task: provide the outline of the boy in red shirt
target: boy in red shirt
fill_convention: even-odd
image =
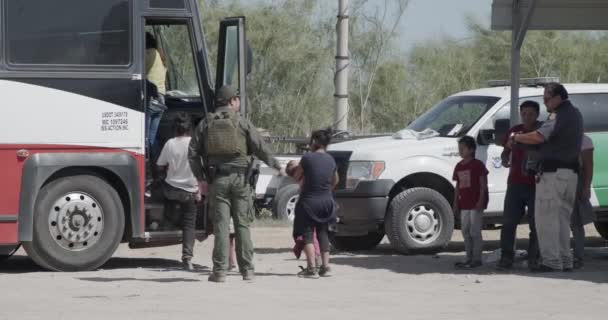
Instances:
[[[483,162],[479,160],[475,159],[476,143],[472,137],[466,136],[460,139],[458,143],[459,153],[463,160],[458,163],[454,170],[453,179],[456,183],[453,209],[455,214],[460,212],[461,224],[461,230],[463,235],[466,252],[466,260],[455,264],[456,268],[475,268],[482,265],[482,248],[483,244],[482,233],[482,219],[483,211],[487,208],[488,200],[487,178],[488,172]]]
[[[528,250],[528,264],[529,268],[537,267],[539,255],[534,216],[535,208],[535,196],[536,182],[535,173],[529,171],[526,165],[532,159],[533,147],[519,144],[512,144],[509,137],[514,133],[525,133],[537,130],[542,123],[538,121],[540,110],[539,103],[532,101],[525,101],[520,106],[520,116],[522,123],[511,128],[503,143],[504,150],[501,156],[503,167],[510,168],[504,204],[503,222],[500,239],[501,249],[501,258],[497,266],[498,270],[506,270],[511,269],[513,265],[517,226],[527,213],[530,230]]]

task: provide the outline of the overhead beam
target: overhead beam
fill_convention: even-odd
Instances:
[[[521,49],[527,31],[530,25],[532,16],[534,14],[538,0],[531,0],[530,5],[527,9],[526,15],[525,16],[520,26],[517,31],[517,35],[515,39],[515,43],[514,44],[516,48]]]
[[[604,0],[493,0],[492,7],[492,21],[491,26],[493,30],[513,30],[513,9],[514,1],[519,1],[521,11],[525,12],[530,8],[535,5],[535,9],[530,17],[528,28],[530,30],[608,30],[608,1]]]

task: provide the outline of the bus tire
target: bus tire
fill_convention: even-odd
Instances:
[[[119,196],[115,189],[102,179],[91,175],[77,175],[57,179],[49,183],[42,188],[37,199],[34,212],[33,233],[32,241],[23,243],[23,247],[28,254],[37,264],[46,269],[54,271],[84,271],[96,269],[105,263],[112,255],[120,243],[123,235],[125,222],[123,205]]]
[[[387,236],[394,249],[403,254],[418,253],[435,253],[445,248],[451,239],[454,227],[454,219],[451,207],[445,198],[437,191],[427,188],[412,188],[404,191],[397,195],[390,203],[385,226]]]

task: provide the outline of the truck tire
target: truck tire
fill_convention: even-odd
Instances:
[[[273,215],[276,219],[289,221],[293,222],[295,215],[295,206],[297,202],[299,197],[300,189],[299,185],[295,184],[290,184],[285,186],[278,190],[276,195],[273,201]]]
[[[392,246],[399,252],[403,254],[418,253],[435,253],[445,248],[451,239],[454,226],[454,219],[451,207],[445,198],[437,191],[427,188],[412,188],[402,192],[392,199],[385,222],[385,231]]]
[[[605,239],[608,240],[608,222],[595,222],[594,224],[596,229],[601,236]]]
[[[34,214],[32,241],[23,243],[23,247],[30,257],[41,267],[54,271],[79,271],[94,270],[106,262],[112,255],[122,239],[125,224],[124,211],[120,198],[115,189],[102,179],[91,175],[79,175],[56,179],[42,188],[37,199]]]
[[[341,251],[357,251],[370,250],[374,248],[381,242],[384,237],[384,232],[371,232],[364,236],[354,236],[348,237],[344,236],[340,237],[336,236],[330,236],[330,240],[331,244],[336,250]]]

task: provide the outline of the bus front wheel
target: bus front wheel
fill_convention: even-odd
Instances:
[[[78,175],[61,178],[53,181],[42,188],[36,202],[33,225],[33,236],[32,241],[23,243],[23,247],[34,262],[47,269],[55,271],[83,271],[96,269],[108,260],[115,251],[121,240],[124,229],[124,210],[119,196],[114,188],[101,178],[90,175]]]

